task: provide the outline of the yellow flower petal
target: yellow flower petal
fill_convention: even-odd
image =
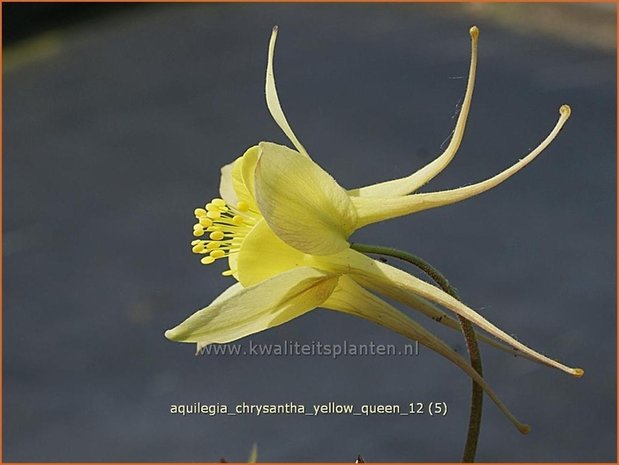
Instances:
[[[558,369],[577,377],[582,376],[583,370],[579,368],[571,368],[545,356],[524,345],[491,323],[479,314],[443,291],[428,283],[394,267],[374,260],[358,252],[350,249],[342,253],[321,259],[317,258],[313,260],[314,265],[334,273],[341,272],[348,273],[352,278],[363,286],[398,300],[402,300],[402,292],[409,292],[439,304],[464,317],[480,328],[514,348],[544,364]]]
[[[452,190],[417,194],[393,198],[383,198],[351,197],[353,203],[357,209],[359,221],[358,227],[377,222],[433,208],[452,204],[469,198],[484,192],[496,186],[510,177],[535,159],[552,141],[558,134],[570,115],[570,107],[564,104],[560,109],[560,117],[554,128],[541,144],[520,161],[504,171],[489,179],[475,184]]]
[[[225,200],[227,204],[232,205],[236,205],[238,202],[238,198],[234,189],[233,180],[233,169],[234,163],[230,163],[222,167],[221,170],[220,186],[219,190],[221,198]]]
[[[360,188],[349,191],[351,196],[384,198],[402,196],[415,191],[435,177],[449,164],[455,155],[461,143],[463,137],[467,119],[470,109],[475,82],[475,77],[477,61],[477,48],[479,32],[478,27],[472,27],[470,31],[471,41],[471,56],[468,81],[465,95],[452,137],[449,144],[443,153],[433,161],[418,171],[407,177]]]
[[[277,25],[272,30],[269,46],[267,67],[265,89],[266,100],[267,106],[274,120],[290,140],[298,151],[303,155],[308,156],[307,152],[303,146],[299,141],[292,130],[283,112],[279,99],[276,87],[273,67],[274,53],[278,30]]]
[[[428,331],[422,326],[378,297],[367,291],[357,284],[350,278],[344,276],[339,279],[338,285],[332,295],[323,303],[322,307],[354,315],[368,320],[418,342],[441,355],[453,363],[479,384],[498,407],[515,426],[523,433],[528,433],[530,428],[517,420],[485,381],[467,362],[442,340]]]
[[[239,281],[246,287],[252,286],[276,275],[296,267],[303,266],[305,254],[287,244],[274,234],[266,222],[262,219],[244,239],[238,255],[237,267]]]
[[[306,157],[301,157],[291,149],[277,144],[262,142],[260,146],[262,153],[255,172],[255,194],[260,211],[273,231],[284,241],[293,247],[308,254],[321,255],[332,254],[348,248],[347,238],[354,231],[356,224],[356,212],[347,194],[332,177],[310,159]]]
[[[238,200],[246,203],[247,207],[253,210],[257,210],[254,192],[254,172],[258,161],[260,157],[260,150],[258,146],[254,146],[249,149],[233,163],[232,174],[232,184]],[[238,205],[236,203],[232,205]]]
[[[239,276],[238,269],[238,258],[239,254],[237,253],[233,253],[235,254],[230,254],[228,257],[228,266],[232,273],[231,275],[240,282]]]
[[[172,341],[198,343],[200,347],[213,343],[227,343],[287,322],[317,307],[328,298],[337,283],[337,279],[323,272],[307,267],[299,267],[274,277],[258,285],[247,288],[232,287],[226,296],[222,296],[207,307],[198,311],[176,327],[165,332],[165,336]]]

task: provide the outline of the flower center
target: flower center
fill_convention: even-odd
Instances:
[[[250,209],[248,204],[243,201],[239,201],[236,207],[229,205],[221,198],[215,198],[203,208],[198,208],[193,211],[198,222],[193,226],[193,236],[200,238],[208,234],[208,239],[196,239],[191,242],[193,253],[204,255],[200,263],[207,265],[213,263],[217,260],[237,253],[245,237],[262,217],[259,213]],[[228,270],[221,273],[225,276],[231,276],[236,270]]]

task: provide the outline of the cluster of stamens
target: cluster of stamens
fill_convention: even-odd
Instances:
[[[208,239],[197,239],[191,242],[193,253],[204,255],[200,263],[207,265],[232,254],[237,253],[244,238],[256,223],[256,214],[250,210],[249,205],[243,201],[239,201],[236,207],[227,204],[223,199],[215,198],[203,208],[196,208],[194,212],[197,222],[193,227],[193,235],[198,238],[208,235]],[[228,270],[221,273],[225,276],[233,275],[236,270]]]

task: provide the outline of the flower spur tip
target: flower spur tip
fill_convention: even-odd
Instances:
[[[580,368],[577,368],[573,370],[573,376],[579,378],[583,376],[584,374],[584,370]]]
[[[272,32],[273,33],[277,33],[278,31],[278,27],[276,24],[274,27],[273,25]]]
[[[475,40],[478,38],[479,34],[479,28],[476,26],[472,26],[469,31],[469,33],[472,39]]]
[[[529,434],[531,430],[531,428],[529,425],[525,424],[520,424],[516,426],[518,427],[516,428],[520,431],[519,432],[525,435]]]
[[[565,104],[560,107],[559,111],[562,116],[566,118],[569,118],[571,114],[571,108],[569,105]]]

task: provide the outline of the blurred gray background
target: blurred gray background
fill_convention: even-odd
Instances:
[[[467,134],[454,163],[424,190],[445,189],[481,180],[512,164],[540,141],[554,125],[560,104],[570,103],[574,114],[554,144],[534,163],[495,190],[463,203],[372,226],[354,235],[353,240],[396,246],[420,255],[445,272],[467,303],[527,344],[587,372],[581,380],[483,347],[486,377],[514,413],[534,429],[522,437],[487,399],[478,456],[480,461],[615,461],[615,258],[615,6],[585,5],[259,4],[174,4],[137,6],[50,27],[31,25],[29,34],[11,36],[4,54],[4,283],[4,461],[189,461],[246,460],[253,442],[257,443],[260,461],[353,461],[358,453],[368,461],[459,461],[466,430],[470,382],[457,368],[422,347],[418,357],[193,357],[194,346],[167,342],[162,333],[216,297],[232,280],[220,276],[224,265],[202,266],[190,250],[193,209],[218,195],[219,168],[262,139],[288,143],[267,112],[263,92],[267,45],[272,25],[280,25],[276,67],[281,100],[294,129],[315,160],[347,188],[405,175],[431,160],[451,133],[455,111],[464,92],[469,56],[469,26],[481,28],[478,79]],[[282,403],[289,402],[398,403],[444,401],[450,405],[447,417],[260,416],[222,417],[170,415],[170,403]],[[405,340],[365,321],[319,309],[283,326],[251,337],[255,343],[368,342],[402,344]],[[461,336],[427,324],[463,352]],[[4,12],[5,25],[20,17],[19,4]]]

